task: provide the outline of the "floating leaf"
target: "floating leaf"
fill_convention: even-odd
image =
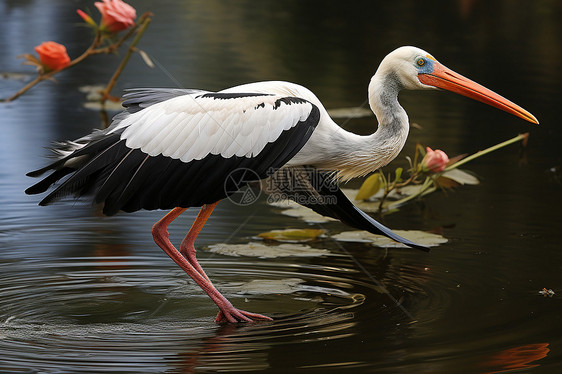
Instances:
[[[273,280],[263,279],[259,279],[253,280],[237,287],[238,293],[243,294],[255,295],[274,294],[289,294],[302,290],[299,286],[305,282],[303,279],[297,278],[286,278],[284,279],[277,279]]]
[[[16,72],[0,72],[0,79],[12,80],[25,81],[30,79],[31,75],[31,74],[22,73]]]
[[[474,176],[465,171],[458,169],[452,169],[444,172],[441,176],[445,177],[454,181],[462,185],[479,185],[479,180]]]
[[[79,87],[79,91],[86,94],[86,100],[83,104],[84,107],[88,109],[97,111],[101,110],[114,111],[119,111],[123,110],[121,102],[117,101],[107,100],[103,105],[101,102],[102,93],[105,88],[105,85],[87,85]]]
[[[91,101],[98,101],[101,99],[103,90],[105,89],[105,85],[85,85],[78,88],[79,91],[86,94],[86,100]]]
[[[83,106],[87,109],[97,111],[103,110],[112,111],[122,111],[123,109],[121,103],[117,103],[112,101],[107,100],[103,106],[100,102],[84,102]]]
[[[375,173],[370,176],[364,181],[356,195],[354,199],[359,201],[363,200],[367,200],[379,191],[381,184],[380,173]]]
[[[405,245],[394,241],[384,236],[374,234],[364,231],[347,231],[332,236],[332,238],[340,241],[359,242],[363,242],[370,243],[375,246],[385,248],[409,248]],[[431,247],[447,242],[447,239],[440,235],[417,230],[394,230],[395,233],[415,243]]]
[[[216,253],[228,256],[233,256],[237,257],[242,256],[265,258],[292,257],[314,257],[328,255],[331,253],[327,250],[313,248],[307,245],[299,244],[266,245],[258,242],[252,242],[245,244],[215,244],[208,247],[210,251]]]
[[[282,201],[269,202],[270,205],[284,209],[281,212],[281,214],[301,219],[309,223],[323,223],[333,221],[337,221],[330,217],[323,216],[315,212],[311,209],[305,207],[291,200],[280,200]]]
[[[310,241],[315,239],[319,236],[325,233],[325,230],[319,229],[287,229],[285,230],[274,230],[267,232],[258,234],[258,237],[268,240],[282,241],[295,242],[299,242]]]

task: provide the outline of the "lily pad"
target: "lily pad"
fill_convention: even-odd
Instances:
[[[79,91],[86,94],[86,100],[83,105],[85,108],[98,111],[98,110],[119,111],[123,110],[121,102],[116,102],[111,100],[107,100],[102,106],[100,99],[101,99],[101,92],[107,87],[103,85],[86,85],[79,88]]]
[[[257,242],[252,242],[245,244],[217,244],[211,245],[207,248],[212,252],[217,253],[222,255],[239,257],[240,256],[263,258],[296,257],[315,257],[328,255],[331,253],[327,250],[313,248],[307,245],[299,244],[293,244],[267,245]]]
[[[301,205],[291,200],[281,200],[283,201],[270,202],[269,204],[276,207],[282,208],[281,214],[302,219],[306,222],[313,223],[323,223],[331,221],[335,221],[335,219],[318,214],[312,210]]]
[[[0,72],[0,79],[10,80],[25,81],[30,80],[31,76],[31,74],[16,72]]]
[[[268,240],[282,241],[289,242],[301,242],[310,241],[315,239],[319,236],[324,234],[326,230],[318,229],[288,229],[284,230],[274,230],[258,234],[258,237]]]
[[[374,246],[385,248],[409,248],[405,245],[394,241],[384,236],[374,234],[364,231],[348,231],[330,236],[335,240],[351,242],[362,242],[369,243]],[[417,230],[394,230],[395,233],[415,243],[431,247],[437,246],[441,244],[445,243],[449,240],[440,235]]]
[[[262,279],[253,280],[238,287],[239,293],[241,294],[254,295],[277,294],[290,294],[300,290],[300,286],[305,280],[298,278],[285,278],[283,279],[278,279],[274,280]]]
[[[107,100],[103,106],[100,101],[99,103],[94,101],[90,102],[86,102],[82,105],[87,109],[97,111],[105,110],[114,112],[112,111],[118,112],[116,111],[121,111],[124,109],[121,104],[120,102],[115,102],[108,100],[108,102]]]

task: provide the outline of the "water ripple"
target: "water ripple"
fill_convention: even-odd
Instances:
[[[145,256],[127,257],[64,258],[47,262],[36,260],[15,261],[6,259],[0,265],[3,275],[0,286],[0,356],[5,358],[3,367],[15,371],[24,368],[49,372],[63,372],[69,369],[85,372],[105,372],[162,371],[171,367],[189,367],[193,365],[206,370],[256,370],[268,367],[266,350],[293,344],[308,344],[347,338],[356,334],[353,310],[364,302],[366,293],[374,292],[369,284],[350,278],[356,271],[330,266],[325,269],[322,265],[239,261],[232,262],[222,259],[208,259],[201,262],[220,290],[236,304],[249,304],[247,308],[275,316],[275,322],[232,326],[217,326],[211,321],[216,308],[201,291],[186,280],[185,274],[172,268],[166,259]],[[278,285],[289,279],[292,291],[284,294],[266,292],[254,293],[240,290],[241,286],[259,279],[268,280]]]

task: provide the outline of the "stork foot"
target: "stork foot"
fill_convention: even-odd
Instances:
[[[225,308],[220,310],[215,320],[215,322],[220,324],[227,323],[252,322],[262,320],[268,321],[272,321],[273,319],[269,317],[262,315],[238,309],[232,306]]]

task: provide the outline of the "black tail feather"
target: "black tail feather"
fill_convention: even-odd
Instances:
[[[98,172],[112,163],[116,162],[126,148],[124,142],[117,137],[113,139],[118,141],[104,149],[92,158],[65,181],[56,188],[39,203],[41,205],[46,205],[63,197],[73,194],[76,196],[80,196],[91,190],[92,186],[92,181],[96,179],[95,177]],[[119,151],[114,151],[115,147]]]
[[[351,226],[376,234],[381,234],[397,242],[407,245],[407,246],[429,252],[430,248],[415,243],[394,233],[391,229],[383,225],[355,206],[345,195],[339,188],[336,192],[330,191],[329,195],[336,197],[337,204],[327,204],[334,217]],[[323,192],[319,191],[321,195],[326,196]]]
[[[427,252],[430,248],[415,243],[398,235],[355,206],[338,187],[331,172],[325,172],[309,167],[282,168],[272,177],[275,181],[268,183],[274,187],[267,192],[280,192],[302,205],[307,207],[319,214],[337,219],[350,226],[376,234],[383,235],[393,240],[413,248],[419,249]],[[272,186],[265,186],[266,191]]]

